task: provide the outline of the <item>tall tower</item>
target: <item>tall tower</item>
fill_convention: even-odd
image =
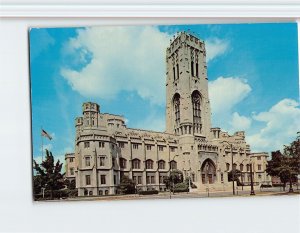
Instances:
[[[210,105],[208,95],[208,82],[207,77],[206,54],[205,43],[193,35],[185,32],[182,32],[172,41],[166,52],[166,67],[167,65],[166,78],[166,132],[178,135],[187,136],[191,136],[210,137],[211,120]]]

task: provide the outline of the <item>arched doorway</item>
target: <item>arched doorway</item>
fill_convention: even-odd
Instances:
[[[201,171],[202,183],[205,184],[209,183],[210,184],[214,183],[216,180],[216,167],[212,160],[208,159],[206,159],[203,163],[201,167]]]

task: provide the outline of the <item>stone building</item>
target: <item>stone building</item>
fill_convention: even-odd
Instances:
[[[252,163],[254,174],[254,181],[261,183],[270,182],[270,177],[265,173],[267,157],[267,153],[251,153],[249,145],[246,144],[244,131],[240,131],[230,135],[219,128],[211,128],[211,115],[208,91],[208,84],[205,43],[193,35],[182,32],[172,41],[166,51],[166,132],[158,132],[140,129],[126,128],[124,116],[101,113],[99,104],[89,102],[82,104],[82,115],[75,120],[76,129],[75,144],[75,153],[66,154],[66,178],[75,179],[79,196],[90,195],[101,195],[116,194],[121,177],[125,175],[132,179],[136,184],[137,189],[146,190],[156,189],[161,191],[165,191],[164,177],[168,176],[171,170],[178,169],[182,171],[185,178],[189,176],[199,191],[204,190],[208,187],[214,190],[227,190],[232,189],[232,184],[228,180],[228,172],[234,167],[242,172],[241,180],[245,183],[250,182],[249,167]]]

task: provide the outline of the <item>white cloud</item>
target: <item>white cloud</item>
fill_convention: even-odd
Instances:
[[[251,118],[239,115],[239,113],[235,112],[232,115],[232,119],[230,123],[233,131],[244,131],[250,128],[252,120]]]
[[[68,44],[69,47],[68,52],[73,51],[74,55],[78,54],[80,62],[85,62],[85,54],[89,51],[92,55],[92,60],[79,71],[74,69],[62,68],[61,71],[62,76],[68,81],[72,88],[84,96],[105,98],[106,99],[115,97],[118,92],[122,91],[136,91],[140,97],[150,100],[151,103],[158,104],[163,104],[165,100],[164,88],[165,76],[165,50],[169,43],[169,35],[161,32],[155,27],[146,26],[148,27],[95,27],[77,30],[78,35],[70,40]]]
[[[250,86],[245,79],[235,77],[231,77],[223,78],[225,77],[220,77],[215,80],[210,82],[209,83],[209,94],[211,105],[212,112],[216,115],[228,114],[236,104],[240,102],[249,94],[251,90]]]
[[[300,112],[299,103],[294,100],[290,99],[284,99],[279,102],[270,108],[269,111],[263,112],[253,116],[254,120],[265,123],[264,127],[257,133],[254,134],[247,137],[247,139],[250,144],[253,151],[271,151],[281,149],[283,148],[283,145],[288,144],[295,139],[297,131],[300,131]]]
[[[98,97],[106,99],[114,98],[121,91],[136,91],[141,98],[149,100],[153,104],[163,105],[165,102],[165,52],[171,38],[170,34],[160,31],[157,27],[148,26],[144,27],[93,27],[77,30],[77,37],[70,38],[63,50],[64,55],[69,59],[72,67],[63,67],[60,74],[67,80],[71,87],[85,97]],[[229,42],[216,38],[206,40],[207,56],[207,60],[209,61],[220,55],[225,53],[229,46]],[[81,70],[77,68],[81,66]]]
[[[207,53],[207,62],[208,62],[217,57],[226,53],[227,50],[228,52],[229,46],[229,41],[225,40],[223,40],[216,38],[210,38],[205,41],[205,42]]]

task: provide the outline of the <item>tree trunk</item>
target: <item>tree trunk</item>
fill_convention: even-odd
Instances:
[[[289,192],[293,192],[292,182],[292,178],[291,177],[289,181],[290,187],[289,188]]]

